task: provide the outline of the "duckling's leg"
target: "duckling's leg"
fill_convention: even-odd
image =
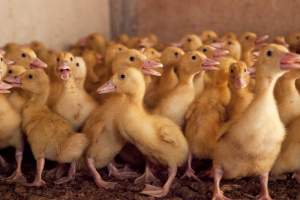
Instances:
[[[300,171],[298,171],[294,173],[292,177],[293,179],[294,177],[299,184],[300,182]]]
[[[77,162],[73,161],[70,166],[68,173],[68,176],[66,177],[61,178],[55,181],[55,184],[62,184],[70,181],[74,179],[75,178],[76,170],[76,163]]]
[[[114,166],[115,165],[111,163],[108,165],[109,175],[109,176],[113,176],[121,180],[132,178],[134,178],[138,176],[138,174],[137,173],[132,171],[132,170],[124,168],[125,169],[121,171]]]
[[[2,168],[7,168],[9,165],[8,164],[2,156],[0,154],[0,166],[4,167]]]
[[[153,182],[157,182],[160,180],[156,178],[153,174],[150,168],[149,163],[150,162],[147,162],[145,167],[145,171],[144,174],[139,177],[136,178],[134,182],[135,184],[148,183]]]
[[[223,174],[223,171],[220,166],[214,166],[213,170],[214,178],[214,189],[213,196],[212,200],[230,200],[229,198],[225,197],[223,193],[220,188],[220,182],[222,178]]]
[[[116,183],[104,181],[99,173],[95,167],[94,159],[90,158],[87,158],[86,161],[88,167],[90,172],[92,175],[96,184],[99,188],[112,189],[115,187]]]
[[[22,172],[21,166],[23,158],[23,144],[21,148],[22,149],[17,149],[15,153],[16,165],[17,165],[15,170],[13,174],[6,179],[9,182],[16,182],[25,183],[26,181],[26,180]]]
[[[27,186],[31,186],[29,187],[33,186],[38,187],[45,185],[46,183],[42,178],[42,173],[44,168],[45,162],[45,158],[39,158],[36,162],[37,166],[35,167],[37,168],[36,171],[36,175],[34,181],[31,183],[24,184]]]
[[[186,177],[191,178],[199,182],[200,182],[200,179],[196,176],[195,172],[192,167],[192,155],[190,152],[188,158],[187,168],[183,176],[181,176],[181,180],[182,179]]]
[[[147,195],[159,198],[167,195],[170,189],[171,185],[173,182],[176,176],[177,171],[177,167],[176,166],[174,167],[169,167],[168,171],[169,173],[169,174],[168,178],[166,182],[162,188],[151,185],[146,184],[146,186],[142,192],[140,193]]]
[[[56,167],[48,171],[46,174],[47,177],[53,177],[53,176],[57,179],[61,178],[63,176],[64,172],[64,168],[65,164],[58,163]]]
[[[272,200],[272,199],[269,194],[268,185],[268,183],[269,173],[264,173],[264,174],[260,176],[261,192],[259,196],[258,200]]]

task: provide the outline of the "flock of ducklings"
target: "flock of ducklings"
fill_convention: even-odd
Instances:
[[[57,177],[56,184],[62,184],[74,179],[78,166],[89,171],[98,187],[112,190],[116,183],[103,180],[97,169],[107,167],[110,175],[119,179],[136,178],[134,182],[145,184],[142,194],[157,197],[163,197],[167,195],[176,176],[178,167],[186,165],[186,170],[182,177],[199,180],[192,167],[192,159],[211,159],[213,163],[212,169],[204,173],[214,179],[213,200],[227,199],[219,187],[222,178],[231,179],[248,176],[260,176],[261,188],[260,200],[269,200],[268,179],[270,173],[276,175],[288,172],[294,172],[294,176],[300,183],[300,136],[298,132],[300,128],[300,55],[295,53],[300,49],[300,33],[295,33],[286,37],[278,36],[272,41],[266,36],[259,36],[251,32],[245,32],[239,36],[231,32],[219,36],[213,31],[207,30],[199,34],[187,34],[180,40],[171,44],[162,44],[153,33],[143,37],[130,37],[124,34],[113,41],[106,40],[101,34],[95,33],[82,38],[66,51],[60,52],[46,48],[41,42],[36,41],[24,45],[13,43],[6,44],[0,52],[0,145],[1,149],[11,146],[15,148],[16,170],[6,181],[22,183],[27,186],[42,186],[47,183],[42,179],[45,159],[58,162],[58,166],[47,173],[53,174]],[[29,144],[36,163],[36,178],[30,183],[26,181],[21,168],[25,139]],[[130,168],[130,163],[125,161],[137,151],[141,152],[145,161],[145,172],[140,176]],[[168,168],[168,178],[161,188],[150,184],[156,180],[155,171],[157,164]],[[122,156],[126,165],[123,169],[116,165],[115,158],[118,154]],[[70,164],[67,175],[63,176],[63,164]],[[129,143],[135,148],[125,151],[124,146]],[[6,161],[0,156],[0,165],[7,166]],[[133,157],[135,163],[144,161]]]

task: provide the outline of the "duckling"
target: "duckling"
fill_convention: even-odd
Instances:
[[[9,54],[17,49],[21,47],[21,45],[17,43],[13,42],[9,42],[11,43],[7,43],[7,44],[3,46],[3,50],[8,54]]]
[[[15,64],[21,65],[29,69],[30,68],[46,68],[47,66],[47,64],[40,60],[37,56],[33,50],[27,47],[20,47],[22,48],[17,48],[12,50],[12,51],[6,53],[6,55],[5,55],[7,59],[15,61]]]
[[[238,39],[238,35],[237,37],[236,33],[232,32],[227,32],[225,33],[224,33],[222,37],[219,39],[224,40],[228,40],[229,38],[229,40],[233,39],[234,40]]]
[[[143,103],[143,98],[146,88],[143,74],[136,68],[129,67],[127,68],[120,69],[104,87],[99,88],[98,92],[112,92],[114,91],[124,96],[124,101],[126,106],[122,107],[116,121],[120,134],[128,141],[136,145],[139,150],[152,162],[168,166],[169,175],[168,179],[162,188],[150,185],[146,185],[145,189],[140,193],[156,197],[162,197],[168,194],[169,190],[177,172],[177,167],[181,165],[186,159],[188,151],[187,143],[179,127],[170,120],[164,117],[147,113],[144,108]]]
[[[285,46],[287,48],[289,48],[289,44],[287,42],[285,37],[283,36],[276,36],[273,40],[274,43],[277,44]]]
[[[300,70],[291,70],[291,71],[283,75],[277,82],[275,88],[274,93],[277,103],[279,113],[282,121],[286,126],[291,122],[297,117],[300,115],[300,110],[298,109],[300,105],[300,97],[299,92],[296,86],[296,82],[300,77]]]
[[[61,93],[56,100],[56,101],[52,107],[53,111],[54,111],[62,116],[70,122],[74,130],[77,131],[81,128],[83,124],[89,115],[95,108],[97,104],[94,100],[84,89],[85,88],[79,87],[76,83],[76,79],[80,75],[78,74],[85,71],[80,70],[84,65],[80,66],[78,62],[78,58],[76,59],[72,54],[68,53],[62,53],[60,57],[60,62],[58,63],[57,70],[58,77],[62,78],[61,79],[62,89]]]
[[[230,57],[225,57],[220,59],[219,70],[213,71],[212,82],[206,86],[204,90],[199,97],[198,96],[190,106],[186,114],[186,118],[185,135],[189,145],[190,149],[190,153],[188,161],[188,165],[185,173],[183,177],[187,176],[187,177],[199,180],[194,173],[191,164],[193,156],[200,159],[212,159],[213,150],[216,144],[216,137],[220,128],[226,120],[226,106],[228,105],[230,98],[230,91],[228,87],[228,74],[229,68],[232,63],[237,61]]]
[[[93,50],[103,55],[105,54],[107,42],[103,35],[102,35],[99,33],[93,33],[85,37],[81,38],[79,42],[80,46],[85,47],[85,48]]]
[[[216,69],[217,62],[211,59],[207,59],[205,55],[197,51],[191,51],[183,55],[177,70],[179,77],[179,81],[177,85],[170,91],[165,94],[160,100],[153,113],[159,114],[165,116],[169,118],[182,128],[184,124],[184,117],[187,110],[189,106],[193,101],[196,95],[196,92],[194,86],[194,81],[193,83],[194,78],[197,74],[201,74],[200,78],[204,79],[204,70],[211,70]]]
[[[151,33],[152,34],[149,34],[146,36],[140,39],[139,47],[144,48],[153,48],[157,47],[157,46],[159,43],[158,38],[155,34]]]
[[[84,88],[85,81],[87,77],[86,78],[87,73],[87,69],[86,64],[83,58],[76,56],[78,57],[74,57],[74,62],[76,70],[72,71],[72,73],[74,77],[77,87],[82,89],[84,90],[85,86]]]
[[[202,46],[202,42],[200,38],[200,37],[196,36],[198,35],[192,34],[188,34],[186,35],[182,38],[178,44],[180,48],[181,47],[184,51],[191,51],[196,50]]]
[[[218,38],[218,34],[215,31],[211,30],[205,30],[201,33],[200,37],[204,44],[209,44],[217,42]]]
[[[19,112],[15,110],[14,106],[10,102],[6,95],[13,86],[8,84],[3,81],[6,75],[8,70],[6,65],[2,56],[0,56],[0,98],[1,108],[0,112],[1,116],[0,126],[1,124],[0,141],[0,148],[2,149],[8,147],[14,147],[15,149],[16,169],[11,176],[7,178],[7,180],[19,182],[24,182],[24,177],[21,168],[22,161],[23,157],[23,145],[24,147],[23,137],[21,131],[21,116]],[[5,160],[0,156],[0,163],[5,166],[6,164]]]
[[[23,117],[22,126],[24,130],[37,164],[36,176],[33,182],[25,185],[30,186],[39,186],[46,185],[42,178],[42,174],[44,167],[45,159],[56,161],[60,163],[71,163],[71,164],[68,176],[58,180],[56,183],[58,184],[66,182],[74,178],[76,167],[76,161],[80,158],[88,144],[88,140],[84,134],[74,133],[69,122],[59,115],[51,111],[47,106],[47,100],[50,88],[49,85],[49,78],[43,70],[34,70],[30,69],[21,75],[21,88],[30,92],[31,97],[23,108],[22,117]]]
[[[153,48],[145,48],[141,49],[141,51],[147,58],[151,60],[160,61],[161,56],[162,54],[160,52]]]
[[[250,75],[246,65],[243,61],[238,61],[238,62],[231,64],[230,68],[229,69],[229,86],[231,93],[231,98],[229,103],[226,109],[227,109],[227,116],[229,120],[233,120],[240,117],[241,115],[247,108],[252,101],[253,97],[253,93],[249,91]]]
[[[222,199],[226,198],[220,189],[220,183],[222,176],[228,179],[253,175],[260,175],[261,191],[259,199],[271,199],[268,190],[268,175],[280,151],[281,145],[285,136],[285,130],[280,118],[273,93],[276,81],[285,73],[290,69],[299,68],[299,56],[292,54],[283,46],[274,44],[270,44],[263,48],[259,57],[256,68],[256,87],[255,96],[252,102],[244,112],[242,116],[229,126],[225,132],[218,139],[213,158],[214,178],[214,192],[213,199]]]
[[[298,53],[300,52],[300,32],[296,32],[289,34],[286,39],[287,39],[287,43],[289,44],[291,51]]]

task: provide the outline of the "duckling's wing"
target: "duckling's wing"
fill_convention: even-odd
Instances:
[[[159,134],[158,134],[160,138],[161,139],[165,142],[171,144],[175,146],[177,145],[176,142],[175,138],[174,131],[177,131],[174,127],[170,126],[166,126],[162,127],[159,131]]]

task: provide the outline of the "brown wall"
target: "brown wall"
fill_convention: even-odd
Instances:
[[[140,0],[130,0],[125,2],[127,4],[130,2],[136,4],[130,11],[132,15],[137,16],[129,23],[133,26],[125,26],[127,32],[131,33],[144,34],[150,32],[157,33],[163,40],[168,41],[176,39],[185,33],[190,32],[199,32],[204,29],[213,29],[219,32],[232,31],[238,32],[249,31],[254,31],[260,33],[270,33],[271,35],[286,34],[287,32],[300,30],[300,0]]]

